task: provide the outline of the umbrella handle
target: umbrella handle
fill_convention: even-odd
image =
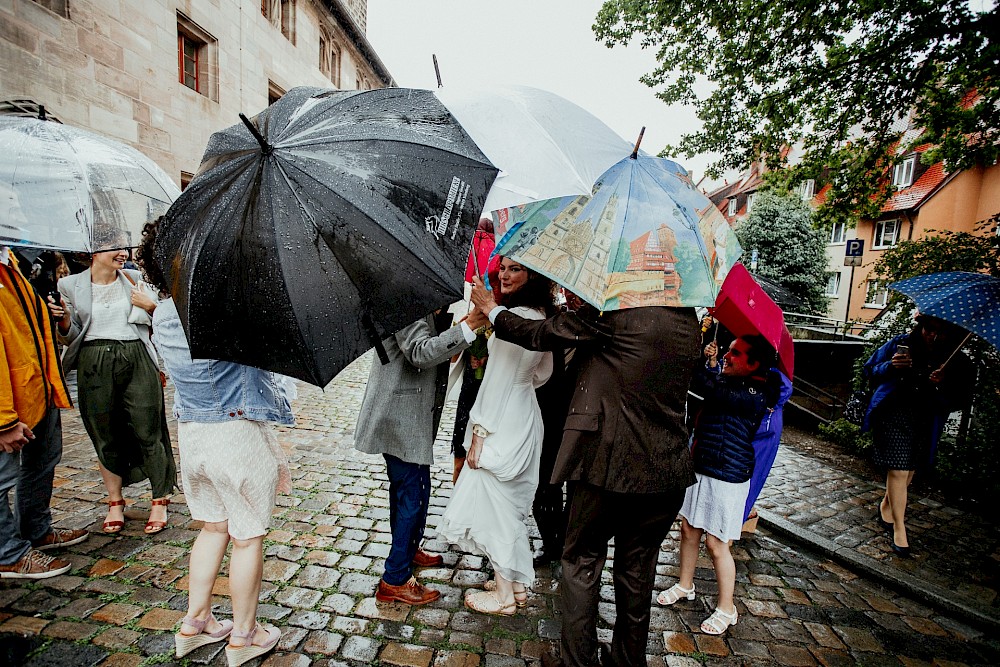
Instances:
[[[387,365],[390,361],[387,354],[370,313],[366,311],[362,316],[362,323],[382,365]]]
[[[939,370],[944,368],[959,351],[963,347],[973,333],[969,332],[962,341],[940,367]]]

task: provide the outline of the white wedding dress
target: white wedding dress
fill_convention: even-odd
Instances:
[[[462,471],[438,527],[438,535],[467,552],[484,555],[489,558],[495,571],[508,580],[531,586],[534,579],[531,549],[525,522],[530,511],[538,480],[543,430],[542,419],[535,395],[535,389],[546,381],[552,373],[552,353],[530,351],[492,336],[488,343],[489,357],[484,378],[470,416],[465,441],[466,449],[471,448],[474,423],[483,426],[489,433],[485,438],[478,470],[466,465]],[[519,307],[510,311],[527,319],[544,319],[544,314],[534,309]]]

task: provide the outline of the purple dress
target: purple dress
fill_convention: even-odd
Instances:
[[[744,512],[744,521],[747,519],[763,487],[775,460],[780,441],[783,425],[783,407],[792,394],[792,383],[790,379],[777,369],[772,369],[772,373],[776,373],[780,381],[780,387],[777,402],[765,415],[753,440],[755,463]]]

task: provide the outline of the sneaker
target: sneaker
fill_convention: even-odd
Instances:
[[[80,529],[75,530],[65,529],[52,529],[50,532],[40,539],[33,543],[34,548],[40,550],[48,550],[55,549],[77,544],[86,540],[89,536],[88,530]]]
[[[63,574],[69,571],[71,567],[71,563],[65,560],[49,556],[35,549],[31,549],[18,561],[9,565],[0,565],[0,579],[8,578],[13,579],[43,579]]]

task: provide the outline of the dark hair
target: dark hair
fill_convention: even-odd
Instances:
[[[775,363],[776,359],[776,354],[773,347],[763,336],[754,334],[738,337],[748,345],[747,354],[748,362],[757,363],[758,365],[757,373],[767,373]]]
[[[155,256],[155,247],[159,224],[163,220],[162,216],[152,222],[145,224],[142,230],[142,239],[135,253],[137,263],[141,268],[146,280],[158,290],[163,293],[169,293],[166,279]]]
[[[520,263],[516,262],[528,272],[528,278],[526,282],[521,288],[510,294],[502,294],[499,287],[499,279],[495,289],[495,293],[498,304],[511,308],[522,306],[541,309],[549,316],[554,306],[554,297],[555,285],[553,281]],[[505,258],[501,257],[501,261]]]

